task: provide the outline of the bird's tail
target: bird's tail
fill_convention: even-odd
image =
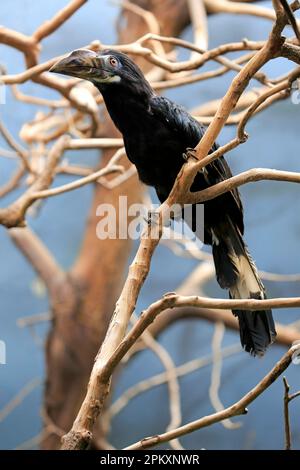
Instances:
[[[266,296],[264,287],[260,279],[254,262],[249,253],[238,228],[234,226],[229,218],[212,230],[212,240],[213,254],[216,271],[217,279],[221,287],[229,290],[230,299],[265,299]],[[241,343],[245,350],[254,355],[262,356],[270,344],[274,341],[276,334],[274,322],[271,310],[250,311],[242,310],[234,310],[233,314],[238,317],[239,322]]]

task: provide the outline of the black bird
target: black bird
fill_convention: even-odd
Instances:
[[[168,197],[177,176],[184,162],[183,156],[187,148],[194,148],[205,133],[205,128],[182,108],[165,97],[157,96],[139,68],[126,54],[113,50],[105,50],[98,53],[88,50],[83,49],[74,51],[67,57],[61,60],[52,67],[51,71],[88,80],[94,84],[103,96],[108,111],[114,123],[122,134],[128,158],[136,167],[141,181],[155,188],[158,198],[162,202]],[[244,231],[242,204],[237,190],[233,190],[205,203],[204,243],[212,245],[212,249],[218,283],[223,288],[229,290],[230,299],[266,299],[265,290],[242,236]],[[233,314],[239,319],[241,344],[252,355],[263,355],[268,345],[274,341],[276,334],[271,310],[252,311],[234,310]],[[222,156],[206,167],[204,172],[199,172],[194,181],[191,190],[196,191],[206,188],[232,176],[230,168]],[[215,143],[212,152],[218,147]]]

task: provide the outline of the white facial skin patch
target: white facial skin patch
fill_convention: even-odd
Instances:
[[[94,78],[94,76],[92,80],[99,83],[111,83],[115,82],[116,83],[121,81],[121,77],[117,75],[113,76],[104,78]]]

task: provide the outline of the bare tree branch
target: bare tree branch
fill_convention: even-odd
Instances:
[[[251,390],[238,401],[229,407],[216,413],[209,415],[187,424],[173,431],[155,436],[145,438],[140,441],[125,448],[127,450],[135,450],[149,448],[167,441],[176,437],[182,436],[226,419],[236,416],[248,413],[247,407],[265,391],[287,368],[290,364],[294,353],[300,349],[299,345],[291,348],[265,377]]]
[[[61,282],[65,276],[64,272],[54,259],[53,256],[42,242],[32,230],[28,226],[23,228],[12,228],[8,231],[10,238],[27,259],[34,268],[43,281],[50,290],[52,285]]]
[[[292,443],[291,431],[290,422],[289,407],[289,403],[294,399],[300,396],[300,391],[296,392],[297,393],[291,394],[289,393],[290,389],[290,387],[287,381],[286,377],[283,377],[284,391],[283,404],[284,402],[284,416],[285,438],[285,449],[290,451]]]

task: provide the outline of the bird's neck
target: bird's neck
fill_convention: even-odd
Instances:
[[[149,102],[154,93],[150,86],[141,90],[124,88],[120,86],[112,87],[114,86],[108,86],[99,88],[108,111],[114,123],[123,135],[125,135],[131,132],[136,132],[141,125],[146,116],[149,109]]]

